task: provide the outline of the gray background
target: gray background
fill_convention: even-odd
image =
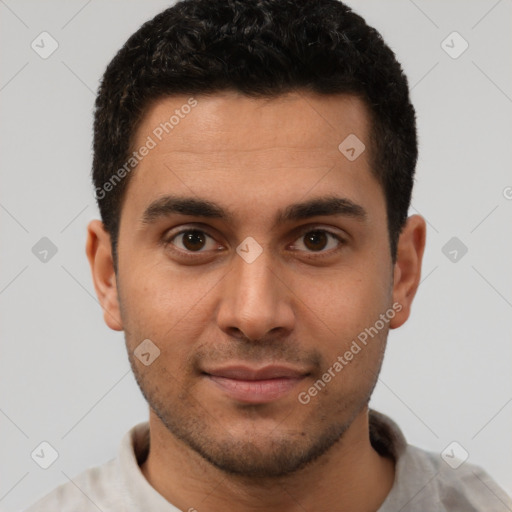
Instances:
[[[26,1],[0,0],[1,73],[0,77],[1,159],[0,219],[2,232],[0,271],[1,344],[0,446],[0,509],[8,512],[20,509],[88,467],[115,457],[121,437],[135,423],[146,420],[149,412],[130,372],[123,336],[106,328],[95,295],[84,250],[87,223],[98,215],[90,182],[92,107],[99,78],[115,52],[142,23],[169,5],[169,1]],[[483,466],[508,493],[512,493],[512,392],[510,367],[512,360],[512,250],[511,95],[512,1],[366,0],[347,2],[381,32],[402,63],[409,78],[418,115],[420,156],[411,213],[420,212],[429,222],[422,280],[409,322],[391,333],[383,369],[371,406],[397,420],[410,443],[440,453],[455,440],[469,453],[469,461]],[[58,450],[58,459],[45,471],[29,455],[44,440]],[[45,60],[30,47],[42,31],[48,31],[60,47]],[[470,45],[457,59],[447,54],[440,43],[456,30]],[[31,250],[42,237],[50,238],[58,251],[44,263]],[[462,40],[448,38],[451,53],[460,51]],[[442,249],[453,236],[457,245]],[[461,242],[469,251],[462,257]]]

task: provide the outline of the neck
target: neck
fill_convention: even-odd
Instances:
[[[368,512],[377,511],[393,486],[395,469],[393,460],[380,456],[372,447],[369,437],[368,409],[366,407],[355,419],[340,441],[325,454],[301,470],[284,477],[268,479],[256,479],[227,474],[214,467],[172,435],[151,410],[150,417],[150,450],[147,459],[141,466],[141,470],[148,482],[166,499],[181,510],[207,510],[211,512],[234,510],[238,512],[260,511],[273,512],[291,512],[307,510],[327,510]]]

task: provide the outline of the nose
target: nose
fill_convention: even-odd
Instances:
[[[220,291],[221,295],[220,303],[217,312],[217,322],[219,327],[232,337],[245,337],[252,341],[262,340],[268,336],[285,336],[293,330],[295,319],[293,308],[293,293],[287,285],[285,277],[279,266],[273,262],[271,254],[264,250],[258,258],[250,263],[237,255],[232,263],[233,267],[223,280]]]

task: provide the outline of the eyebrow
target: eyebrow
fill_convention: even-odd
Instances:
[[[170,195],[166,195],[152,202],[145,210],[141,218],[141,225],[149,225],[161,219],[166,218],[174,214],[215,219],[220,219],[230,222],[234,220],[233,214],[216,203],[202,199]],[[361,222],[367,220],[367,212],[362,206],[349,199],[331,195],[289,205],[283,210],[279,210],[276,216],[276,224],[307,219],[318,216],[343,216],[355,219]]]

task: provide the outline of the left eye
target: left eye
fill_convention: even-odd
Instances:
[[[313,230],[303,234],[299,237],[300,243],[292,246],[295,249],[303,250],[302,247],[304,247],[308,250],[314,252],[325,252],[330,249],[334,249],[339,246],[342,242],[341,238],[334,234],[324,230]]]

